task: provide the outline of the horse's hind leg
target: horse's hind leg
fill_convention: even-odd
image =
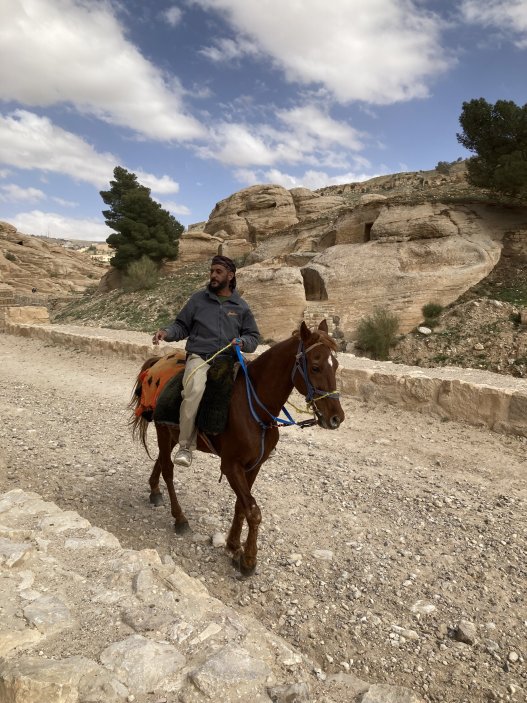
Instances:
[[[159,485],[159,481],[161,474],[161,463],[159,457],[158,457],[154,464],[152,472],[149,479],[150,490],[150,494],[149,499],[150,503],[157,507],[163,504],[163,499],[161,490]]]
[[[166,484],[171,506],[171,513],[175,521],[174,527],[177,534],[181,534],[187,531],[189,528],[188,522],[179,504],[173,483],[173,469],[174,465],[171,459],[171,454],[176,442],[172,435],[170,428],[156,425],[156,429],[158,441],[159,455],[151,477],[155,477],[155,473],[160,471]],[[157,479],[159,479],[159,473],[157,473]]]

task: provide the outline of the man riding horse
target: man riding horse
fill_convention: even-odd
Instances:
[[[215,256],[211,263],[209,284],[206,289],[193,294],[178,315],[172,324],[155,332],[152,341],[155,346],[162,340],[169,342],[178,341],[189,338],[186,344],[187,357],[183,379],[182,402],[180,412],[179,448],[174,458],[174,463],[183,466],[190,466],[192,459],[192,453],[196,448],[197,429],[195,423],[200,402],[204,393],[209,366],[208,362],[217,352],[230,344],[237,345],[244,351],[253,352],[258,345],[260,334],[253,315],[247,303],[236,291],[236,265],[230,258],[223,256]],[[229,349],[222,353],[229,354],[233,352]]]

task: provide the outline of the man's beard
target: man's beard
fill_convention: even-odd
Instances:
[[[219,282],[209,282],[208,287],[209,291],[216,293],[223,288],[223,284]]]

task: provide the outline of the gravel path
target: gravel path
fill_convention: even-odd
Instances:
[[[4,419],[0,434],[0,491],[18,487],[34,490],[65,509],[74,509],[93,523],[114,533],[126,548],[156,547],[162,556],[169,553],[187,572],[202,579],[215,597],[238,608],[244,608],[318,662],[321,674],[349,671],[366,680],[414,687],[428,702],[455,703],[500,700],[527,700],[526,520],[527,484],[526,439],[493,434],[473,427],[387,407],[375,407],[344,399],[346,422],[338,431],[284,429],[277,453],[260,472],[254,491],[263,513],[258,572],[250,580],[239,580],[222,550],[212,547],[210,536],[227,531],[235,501],[227,482],[218,483],[220,467],[216,458],[199,454],[191,469],[181,469],[175,485],[194,532],[180,539],[173,533],[168,505],[155,509],[149,505],[147,480],[152,465],[140,446],[132,444],[127,426],[129,398],[138,363],[51,347],[32,339],[0,335],[1,381],[0,405]]]

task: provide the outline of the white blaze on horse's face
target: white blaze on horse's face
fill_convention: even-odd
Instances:
[[[328,363],[331,368],[333,368],[333,357],[330,353],[330,356],[328,358]]]

